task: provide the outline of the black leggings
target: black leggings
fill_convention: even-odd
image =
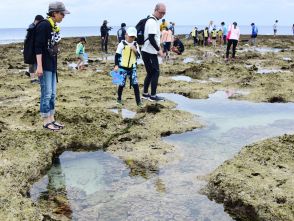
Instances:
[[[151,83],[151,95],[155,97],[156,93],[158,82],[160,72],[159,69],[159,64],[157,54],[152,54],[142,51],[142,56],[147,74],[145,79],[144,82],[144,86],[143,93],[147,94],[148,93],[148,89]]]
[[[101,48],[103,52],[104,50],[107,54],[108,50],[108,47],[107,49],[108,43],[108,35],[107,35],[103,38],[105,39],[101,39]]]
[[[140,104],[141,100],[140,99],[139,88],[138,84],[134,84],[133,86],[136,100],[137,105]],[[120,86],[119,84],[118,91],[118,100],[122,100],[122,94],[124,87],[125,86]]]
[[[194,46],[196,46],[198,42],[198,41],[197,37],[193,37]]]
[[[235,58],[236,49],[238,42],[238,40],[233,39],[229,39],[228,41],[226,53],[226,58],[229,58],[229,53],[231,45],[233,44],[232,58]]]

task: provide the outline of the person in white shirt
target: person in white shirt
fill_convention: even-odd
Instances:
[[[237,22],[235,22],[230,26],[229,31],[227,37],[228,41],[226,53],[226,61],[227,61],[229,57],[229,53],[231,46],[232,45],[233,45],[232,54],[232,58],[234,61],[235,57],[236,49],[240,36],[240,30],[238,26],[237,27]]]
[[[148,19],[145,25],[144,36],[145,41],[141,51],[142,51],[142,56],[147,74],[144,83],[143,93],[142,98],[147,99],[151,101],[160,101],[164,100],[164,98],[157,96],[156,93],[160,71],[159,68],[159,64],[157,54],[164,58],[164,54],[160,46],[160,27],[159,20],[163,18],[166,12],[166,6],[162,3],[158,3],[155,8],[154,13],[149,16],[153,19]],[[151,84],[151,94],[148,93],[148,89]]]

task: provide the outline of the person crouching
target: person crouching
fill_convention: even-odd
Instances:
[[[122,99],[122,93],[125,86],[127,77],[129,77],[130,81],[130,87],[133,86],[135,95],[136,102],[137,106],[142,106],[139,90],[136,68],[137,64],[137,60],[140,56],[139,49],[138,45],[135,39],[137,36],[137,32],[136,28],[132,27],[129,27],[126,31],[125,40],[123,40],[119,43],[116,51],[114,71],[119,71],[122,76],[123,76],[123,80],[122,82],[118,87],[118,94],[117,103],[122,105],[123,104]]]
[[[85,48],[86,40],[84,37],[81,37],[79,42],[76,47],[76,55],[78,60],[77,65],[77,69],[80,70],[84,70],[84,66],[85,60],[84,56],[85,52]]]

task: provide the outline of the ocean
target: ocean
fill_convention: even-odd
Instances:
[[[61,27],[61,31],[62,37],[78,37],[85,36],[83,37],[92,36],[100,36],[100,27],[96,26],[82,27]],[[0,44],[7,44],[12,43],[23,42],[26,34],[26,28],[17,28],[1,29],[0,27]],[[191,25],[183,26],[175,26],[175,34],[189,34],[194,26]],[[292,31],[292,27],[288,26],[278,26],[278,35],[293,35]],[[272,26],[259,26],[259,35],[273,35],[273,30]],[[251,34],[251,26],[240,26],[241,34]],[[116,35],[116,33],[119,28],[118,26],[114,26],[112,30],[110,31],[110,35]],[[197,29],[203,29],[204,25],[199,25]]]

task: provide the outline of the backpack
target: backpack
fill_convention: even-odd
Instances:
[[[143,45],[148,39],[144,40],[144,36],[145,26],[148,19],[152,19],[156,20],[155,19],[154,17],[147,16],[149,17],[141,19],[135,27],[137,30],[137,38],[136,40],[139,45]]]
[[[24,41],[24,47],[23,51],[24,63],[27,64],[35,64],[36,62],[35,45],[35,35],[37,26],[42,22],[47,20],[45,19],[40,21],[39,20],[38,24],[33,26],[34,27],[29,27],[27,30],[27,34]]]

